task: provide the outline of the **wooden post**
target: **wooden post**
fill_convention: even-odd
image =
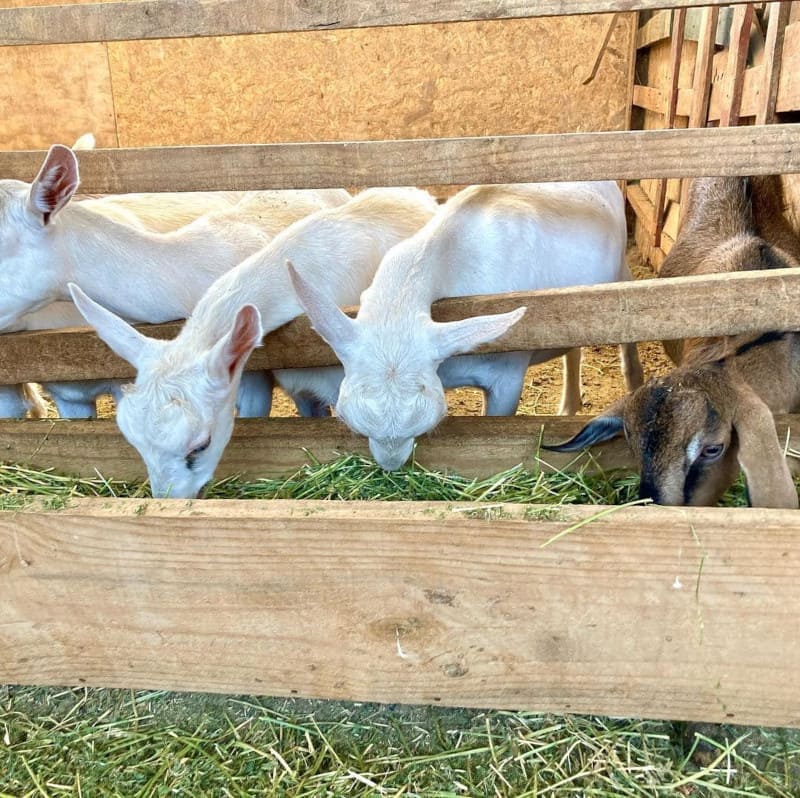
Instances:
[[[675,12],[670,51],[670,74],[669,89],[666,97],[667,103],[665,110],[665,127],[670,129],[674,127],[678,98],[680,68],[684,37],[686,8],[679,8]],[[661,178],[658,183],[655,201],[655,221],[653,239],[653,247],[660,247],[666,207],[667,179]]]
[[[729,51],[723,86],[723,99],[720,120],[720,127],[734,126],[738,124],[740,113],[745,70],[747,62],[749,43],[754,11],[753,5],[749,3],[735,7],[731,26]]]
[[[769,124],[774,122],[780,72],[781,71],[784,31],[790,17],[791,9],[791,2],[777,2],[771,4],[765,45],[763,67],[764,73],[763,82],[756,113],[756,124]]]
[[[708,108],[711,92],[711,85],[717,25],[718,25],[719,9],[715,7],[703,9],[693,81],[692,105],[690,110],[688,127],[705,127],[707,123]],[[683,177],[681,184],[679,228],[682,223],[686,213],[687,205],[689,180]]]

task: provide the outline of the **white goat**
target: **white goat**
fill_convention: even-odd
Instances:
[[[178,337],[167,342],[148,339],[72,285],[74,303],[109,346],[137,368],[136,383],[125,391],[117,410],[117,422],[124,435],[145,460],[154,496],[189,497],[197,495],[212,475],[232,432],[236,391],[246,359],[264,335],[302,313],[289,281],[286,263],[290,259],[305,279],[328,290],[333,303],[353,304],[370,281],[384,253],[425,224],[437,209],[432,196],[416,189],[374,189],[360,193],[344,206],[317,212],[286,229],[264,249],[218,279],[200,301]],[[330,391],[340,380],[335,370],[325,368],[322,373],[323,390]]]
[[[523,316],[524,308],[502,315],[478,317],[444,325],[431,321],[430,304],[439,298],[600,283],[632,278],[625,261],[626,231],[623,199],[615,182],[596,183],[559,183],[469,187],[453,197],[421,231],[386,254],[370,288],[363,293],[357,319],[350,319],[302,275],[292,276],[300,301],[320,335],[332,346],[345,367],[336,412],[353,430],[368,437],[372,456],[387,471],[400,467],[412,453],[414,438],[433,429],[447,413],[443,387],[472,384],[486,392],[486,412],[491,415],[515,413],[528,366],[565,353],[567,349],[448,358],[497,338]],[[568,358],[562,412],[575,413],[580,406],[580,349]],[[624,374],[630,388],[641,384],[642,373],[635,345],[621,347]]]
[[[66,284],[73,279],[89,287],[100,300],[131,321],[160,322],[187,317],[202,294],[217,277],[266,244],[282,228],[316,210],[346,201],[351,196],[344,190],[297,192],[257,192],[245,195],[243,207],[210,214],[172,233],[152,233],[109,218],[83,203],[69,203],[79,183],[77,159],[69,148],[54,144],[33,184],[12,180],[0,180],[0,330],[38,329],[80,323],[80,317],[56,301],[70,299]],[[94,415],[94,398],[113,387],[106,381],[49,385],[62,415],[85,418]],[[240,401],[240,415],[268,415],[271,399],[267,375],[254,373],[247,378],[249,389]],[[10,407],[16,387],[10,386],[4,390]]]

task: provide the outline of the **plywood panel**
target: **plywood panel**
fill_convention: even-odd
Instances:
[[[85,132],[94,132],[99,146],[109,147],[118,146],[106,44],[75,44],[67,45],[0,47],[0,75],[10,75],[11,79],[0,80],[0,106],[3,110],[0,132],[4,149],[44,149],[56,141],[69,144]],[[48,5],[52,0],[0,0],[0,8]],[[89,0],[58,0],[62,4],[82,3]]]
[[[608,16],[573,19],[520,20],[191,40],[167,40],[110,44],[109,49],[121,146],[178,144],[339,140],[624,129],[627,106],[627,77],[633,14],[621,15],[594,81],[584,87],[581,82],[588,77],[609,22]]]

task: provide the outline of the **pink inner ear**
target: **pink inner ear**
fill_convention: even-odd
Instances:
[[[229,376],[232,377],[237,369],[260,342],[262,334],[260,317],[256,308],[251,305],[246,305],[238,313],[227,351],[227,355]]]
[[[61,147],[53,147],[36,179],[32,191],[32,198],[35,207],[43,213],[45,225],[49,222],[50,216],[66,204],[72,196],[78,185],[79,181],[76,162],[72,153],[69,149]]]

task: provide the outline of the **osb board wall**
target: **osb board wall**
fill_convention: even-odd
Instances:
[[[88,130],[95,132],[99,146],[133,146],[391,138],[624,129],[628,110],[628,76],[632,53],[633,14],[620,15],[594,81],[584,87],[610,21],[610,16],[537,19],[429,25],[394,28],[83,45],[0,48],[0,69],[14,77],[0,85],[0,106],[13,111],[0,124],[4,149],[42,148],[54,141],[69,141]],[[0,5],[26,4],[26,0],[13,0]]]

